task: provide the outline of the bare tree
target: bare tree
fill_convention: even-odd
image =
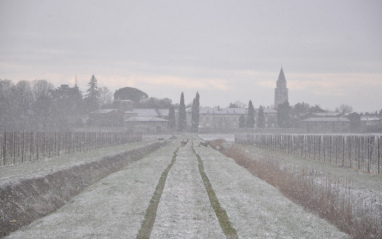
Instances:
[[[106,87],[104,86],[99,88],[99,99],[101,107],[104,106],[111,106],[111,105],[113,101],[113,93]]]
[[[335,109],[335,112],[344,114],[349,113],[351,113],[353,110],[352,106],[344,104],[341,104],[340,106]]]

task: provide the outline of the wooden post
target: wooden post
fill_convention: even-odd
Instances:
[[[25,134],[23,130],[22,135],[22,141],[21,156],[21,162],[24,163],[24,154],[25,140]]]
[[[7,145],[7,141],[6,132],[4,132],[4,136],[3,149],[3,160],[5,166],[6,164],[6,157]]]
[[[342,138],[342,166],[346,166],[344,165],[345,157],[345,136],[341,136]]]
[[[378,166],[378,170],[377,168],[378,174],[380,174],[380,160],[381,156],[380,147],[380,142],[381,136],[379,136],[378,139],[378,164],[377,162]]]

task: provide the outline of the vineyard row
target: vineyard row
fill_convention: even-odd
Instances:
[[[142,135],[124,132],[3,132],[0,136],[0,166],[16,164],[56,157],[63,155],[89,151],[102,148],[134,142],[142,140]]]
[[[296,155],[306,159],[307,158],[332,163],[344,167],[356,169],[373,174],[381,174],[381,165],[382,145],[381,147],[382,136],[372,135],[271,135],[249,134],[237,134],[235,137],[235,142],[245,144],[250,144],[271,151]]]

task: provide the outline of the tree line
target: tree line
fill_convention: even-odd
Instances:
[[[59,87],[55,88],[53,84],[46,80],[22,81],[14,83],[10,80],[4,80],[0,79],[0,131],[68,131],[76,127],[85,127],[87,120],[87,115],[94,110],[105,108],[115,108],[113,104],[113,99],[127,99],[132,100],[135,108],[169,108],[172,104],[171,98],[159,99],[154,97],[150,97],[145,93],[137,89],[129,87],[125,87],[118,90],[113,94],[106,86],[99,87],[96,77],[93,75],[87,85],[87,89],[84,93],[80,90],[76,83],[73,87],[63,83]]]

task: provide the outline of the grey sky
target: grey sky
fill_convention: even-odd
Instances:
[[[73,84],[76,75],[83,92],[93,73],[100,84],[113,90],[127,86],[136,87],[155,97],[169,97],[175,102],[179,101],[181,90],[185,93],[186,102],[190,103],[198,89],[203,106],[226,106],[231,102],[252,100],[255,106],[262,105],[268,106],[273,104],[274,90],[280,67],[283,66],[288,85],[290,103],[305,102],[331,110],[343,103],[352,105],[356,111],[374,111],[382,108],[382,1],[355,1],[349,0],[327,1],[174,1],[97,1],[83,0],[79,1],[9,0],[0,0],[0,78],[15,81],[24,80],[45,79],[57,86],[61,84]]]

